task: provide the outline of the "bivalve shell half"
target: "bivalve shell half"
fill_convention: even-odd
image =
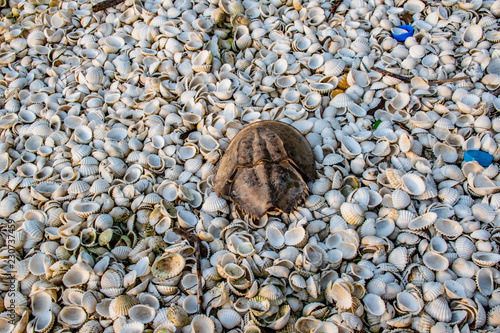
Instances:
[[[408,194],[413,195],[415,196],[420,195],[425,192],[426,188],[425,182],[422,178],[415,174],[406,174],[401,177],[403,185],[402,189],[405,190]]]
[[[148,305],[140,304],[136,304],[129,309],[129,315],[131,319],[145,324],[152,322],[155,317],[156,313],[155,309],[152,307]]]
[[[449,260],[444,256],[440,254],[433,252],[426,252],[423,256],[423,262],[427,268],[428,268],[434,271],[445,271],[449,266]]]
[[[418,299],[417,296],[414,295],[409,292],[405,291],[402,291],[404,292],[399,293],[396,298],[397,302],[397,308],[401,311],[407,313],[417,314],[418,313],[422,310],[423,304],[422,300]]]
[[[434,223],[434,227],[436,230],[438,232],[444,236],[451,239],[454,239],[458,237],[463,233],[463,229],[462,225],[458,222],[450,219],[436,219],[438,220]]]
[[[241,315],[239,313],[232,309],[225,308],[217,311],[217,317],[224,328],[229,329],[231,329],[236,327],[241,324],[242,319]]]
[[[455,240],[455,248],[458,256],[467,260],[471,259],[473,253],[477,251],[475,246],[473,242],[467,237],[463,236],[459,237]]]
[[[433,212],[428,212],[421,216],[419,216],[415,218],[410,221],[408,227],[412,230],[417,230],[417,231],[426,229],[433,225],[437,219],[437,214]]]
[[[74,205],[73,208],[74,213],[81,217],[87,217],[93,214],[95,214],[99,212],[101,207],[99,203],[95,202],[79,202]]]
[[[422,286],[422,291],[424,300],[428,302],[435,300],[435,299],[443,294],[444,294],[445,290],[443,284],[439,282],[425,282]]]
[[[472,255],[472,259],[478,266],[483,267],[489,267],[493,266],[499,262],[500,262],[500,254],[496,253],[488,252],[477,252],[473,254]]]
[[[322,98],[319,92],[314,91],[307,94],[305,100],[304,98],[303,104],[306,109],[311,111],[317,109],[321,104],[321,100]]]
[[[51,295],[47,292],[41,291],[42,292],[38,292],[31,297],[31,308],[33,312],[34,315],[37,316],[50,311],[52,304],[52,299]]]
[[[72,266],[71,269],[66,272],[63,277],[63,282],[65,286],[70,288],[84,284],[89,280],[90,274],[90,268],[87,269],[84,264],[79,264]]]
[[[208,317],[202,314],[194,316],[194,317],[191,322],[191,331],[194,333],[214,333],[215,331],[215,326],[213,320]]]
[[[345,202],[340,206],[340,210],[341,214],[345,221],[351,225],[357,226],[361,225],[364,221],[365,219],[364,212],[360,205],[353,203]]]
[[[134,296],[130,295],[120,295],[111,301],[109,308],[109,313],[110,317],[114,320],[121,316],[125,316],[129,314],[129,310],[135,305],[139,303],[138,299]]]
[[[321,94],[327,94],[334,90],[335,89],[335,85],[329,82],[327,83],[318,82],[314,82],[309,85],[309,86],[312,91],[318,92]]]
[[[185,259],[180,254],[176,253],[169,253],[157,259],[156,259],[151,268],[153,275],[157,278],[162,280],[169,279],[178,275],[183,271],[185,264]]]
[[[289,246],[301,247],[305,245],[307,243],[308,237],[307,231],[304,228],[300,227],[295,227],[297,228],[292,228],[286,231],[284,235],[285,244]]]
[[[46,311],[46,312],[39,314],[35,317],[34,328],[35,332],[49,332],[51,329],[55,321],[55,317],[52,311]]]
[[[74,329],[78,328],[84,324],[87,319],[87,314],[84,309],[78,306],[66,306],[61,309],[58,315],[58,322],[70,328]]]
[[[378,295],[370,293],[366,294],[362,301],[367,312],[375,316],[381,316],[386,310],[385,302],[382,299],[379,295]]]
[[[449,322],[452,318],[452,312],[445,298],[441,296],[425,305],[425,310],[430,316],[439,321],[444,322]]]

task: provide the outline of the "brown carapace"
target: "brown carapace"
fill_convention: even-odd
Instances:
[[[242,129],[232,140],[228,146],[219,164],[214,183],[215,191],[218,196],[231,200],[243,214],[248,214],[253,218],[260,218],[268,211],[276,210],[288,214],[302,202],[308,193],[307,182],[314,180],[316,171],[313,151],[307,139],[296,129],[290,125],[279,121],[269,120],[253,123]]]

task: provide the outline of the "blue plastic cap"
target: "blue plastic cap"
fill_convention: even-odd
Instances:
[[[407,31],[406,33],[398,34],[394,34],[391,30],[391,33],[394,39],[395,39],[398,41],[405,41],[408,37],[413,36],[414,32],[414,28],[410,25],[402,25],[397,27],[397,28],[402,29]]]
[[[471,161],[477,161],[480,165],[484,167],[488,167],[493,161],[493,156],[488,153],[478,150],[469,150],[464,153],[464,160],[468,162]]]

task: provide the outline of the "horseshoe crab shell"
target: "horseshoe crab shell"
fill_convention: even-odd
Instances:
[[[315,167],[312,149],[304,136],[292,126],[278,121],[258,121],[244,128],[233,138],[220,162],[214,183],[215,192],[220,196],[232,200],[244,212],[255,218],[261,217],[269,210],[276,210],[288,213],[302,200],[308,191],[307,182],[314,180],[315,176]]]

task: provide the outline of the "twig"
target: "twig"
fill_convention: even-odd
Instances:
[[[183,229],[179,228],[173,228],[173,231],[184,239],[185,239],[194,244],[195,252],[196,264],[197,286],[197,294],[198,312],[201,312],[202,302],[203,300],[202,285],[201,258],[202,256],[206,257],[208,255],[207,250],[202,244],[200,238],[196,235],[188,232]]]
[[[328,22],[331,17],[334,16],[338,8],[343,1],[344,0],[335,0],[328,16],[326,20]]]
[[[458,77],[446,79],[438,80],[429,80],[428,84],[439,84],[453,82],[465,80],[470,78],[470,76],[464,76],[462,77]]]
[[[410,83],[411,79],[412,78],[407,77],[392,73],[384,69],[373,67],[372,69],[375,71],[385,75],[387,75],[400,80],[407,83]]]
[[[126,0],[104,0],[104,1],[97,3],[92,6],[93,12],[97,12],[99,11],[106,10],[106,9],[117,5],[125,1]]]
[[[392,73],[384,69],[373,67],[373,70],[382,74],[390,76],[400,80],[404,82],[409,83],[411,82],[411,78],[406,76],[402,76],[397,74]],[[451,78],[450,79],[434,80],[430,80],[429,79],[428,84],[439,84],[453,82],[465,80],[470,78],[471,77],[467,75],[467,76]]]
[[[372,108],[367,111],[367,115],[374,115],[375,112],[383,107],[385,103],[385,101],[382,97],[380,101],[375,107]]]

